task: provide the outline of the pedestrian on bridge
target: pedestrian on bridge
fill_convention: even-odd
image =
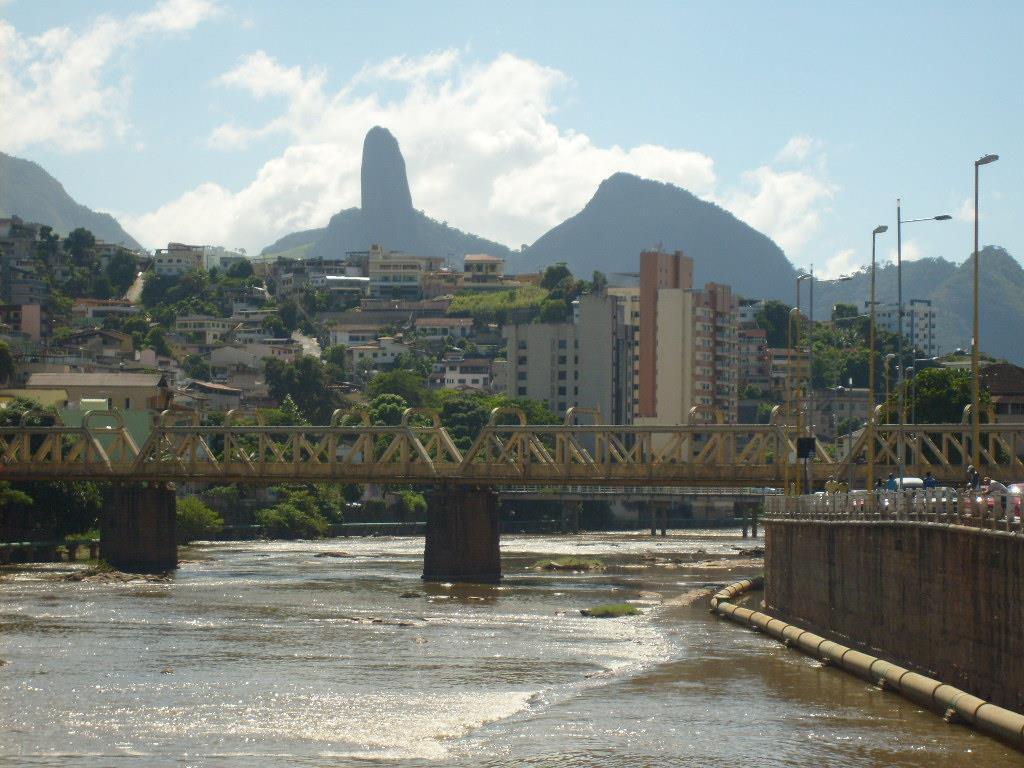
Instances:
[[[923,481],[923,487],[927,489],[937,488],[937,481],[933,474],[929,471],[928,471]]]
[[[979,473],[972,464],[967,467],[967,483],[968,489],[973,490],[979,489],[981,482],[981,477]]]

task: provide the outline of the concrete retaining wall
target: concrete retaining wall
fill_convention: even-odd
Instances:
[[[767,610],[774,615],[922,672],[1009,709],[1024,713],[1024,537],[964,527],[917,523],[825,522],[774,520],[765,522],[766,551],[765,600]]]

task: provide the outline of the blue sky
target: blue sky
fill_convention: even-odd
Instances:
[[[409,164],[414,204],[450,224],[515,245],[530,241],[586,203],[600,179],[619,169],[671,181],[724,206],[777,240],[796,264],[836,274],[865,263],[875,224],[894,224],[896,196],[902,196],[908,219],[950,212],[958,220],[906,227],[904,256],[966,258],[971,247],[972,160],[991,151],[1003,159],[983,169],[982,238],[1024,258],[1018,188],[1022,180],[1022,4],[620,3],[242,3],[231,0],[156,0],[134,3],[12,0],[0,4],[0,93],[7,107],[0,129],[0,149],[40,162],[82,203],[113,213],[150,248],[172,239],[258,248],[293,229],[324,225],[332,212],[358,203],[358,156],[362,135],[377,121],[394,131]],[[896,239],[887,236],[880,253],[887,259]]]

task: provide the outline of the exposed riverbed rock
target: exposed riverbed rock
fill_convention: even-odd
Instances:
[[[78,582],[115,583],[126,583],[139,581],[152,582],[165,582],[170,580],[172,574],[168,572],[157,574],[146,574],[130,573],[107,569],[90,568],[67,574],[64,578],[68,581]]]
[[[533,567],[536,570],[567,572],[602,572],[605,568],[603,563],[599,559],[570,556],[543,560],[536,562]]]
[[[353,556],[347,552],[341,551],[327,551],[325,552],[316,553],[313,557],[320,558],[345,558]]]

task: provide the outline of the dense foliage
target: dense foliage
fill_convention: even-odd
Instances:
[[[196,540],[213,538],[223,530],[224,521],[215,511],[197,497],[190,496],[176,499],[176,528],[177,540],[179,544],[187,544]]]

